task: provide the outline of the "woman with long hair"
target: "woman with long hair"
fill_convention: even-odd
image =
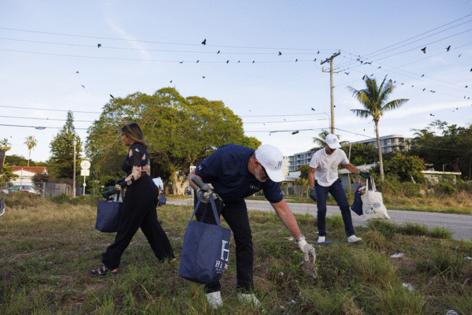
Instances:
[[[115,240],[106,250],[102,256],[102,265],[90,272],[94,275],[104,275],[109,272],[115,275],[118,271],[122,254],[139,228],[142,230],[157,258],[161,261],[167,259],[172,260],[174,256],[172,248],[168,238],[158,221],[156,210],[158,193],[158,189],[151,179],[150,172],[150,161],[145,142],[143,133],[137,123],[130,123],[121,128],[121,137],[123,144],[129,147],[128,153],[123,163],[122,169],[127,175],[124,181],[125,192],[123,202],[122,215]]]

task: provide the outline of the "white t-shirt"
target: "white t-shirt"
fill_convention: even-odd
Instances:
[[[325,148],[319,150],[314,153],[309,165],[310,167],[315,169],[315,178],[320,186],[327,187],[331,186],[338,178],[338,169],[340,164],[349,164],[349,161],[345,153],[342,149],[337,149],[330,155],[326,154]]]

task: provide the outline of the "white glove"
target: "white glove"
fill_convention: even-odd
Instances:
[[[310,260],[310,254],[313,258],[313,264],[315,264],[316,260],[316,255],[315,248],[307,242],[304,236],[301,236],[298,240],[298,242],[297,242],[300,249],[304,254],[304,258],[305,262],[309,262]]]
[[[212,185],[213,184],[205,184],[205,186],[197,190],[196,195],[197,193],[197,198],[200,202],[205,203],[205,204],[209,202],[210,196],[213,192],[214,188]]]

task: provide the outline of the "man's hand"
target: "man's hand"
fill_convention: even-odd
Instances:
[[[370,173],[368,172],[360,172],[359,175],[365,179],[369,179],[370,177]]]
[[[203,186],[196,191],[197,197],[198,200],[202,203],[208,203],[209,201],[210,196],[213,192],[214,187],[210,184],[205,183]]]
[[[316,191],[315,187],[311,187],[309,191],[309,195],[312,200],[316,203],[317,199],[316,198]]]
[[[298,242],[297,242],[300,249],[304,254],[304,258],[305,262],[309,262],[310,260],[310,256],[314,257],[313,258],[313,264],[315,264],[316,260],[316,255],[315,248],[307,242],[304,236],[303,236],[299,238]]]

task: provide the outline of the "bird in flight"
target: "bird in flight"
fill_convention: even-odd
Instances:
[[[451,46],[450,44],[447,48],[446,46],[446,51],[449,52],[449,51],[451,47]]]
[[[99,43],[97,44],[97,48],[99,48],[103,45],[100,43]]]
[[[420,50],[425,54],[426,54],[426,47],[424,47]]]
[[[201,43],[202,45],[206,45],[206,37]]]

